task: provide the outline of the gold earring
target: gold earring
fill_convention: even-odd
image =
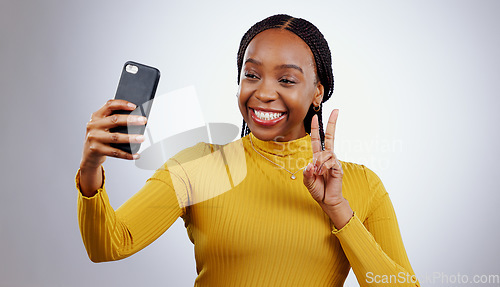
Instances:
[[[321,107],[322,106],[316,106],[318,107],[314,106],[313,105],[313,109],[316,113],[320,111]]]

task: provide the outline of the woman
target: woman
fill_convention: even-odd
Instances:
[[[189,237],[194,244],[198,276],[194,286],[342,286],[351,265],[361,286],[419,286],[404,249],[391,201],[379,178],[365,166],[339,161],[334,154],[334,136],[338,110],[331,112],[325,133],[321,122],[322,103],[329,99],[333,90],[333,81],[330,50],[326,41],[316,27],[305,20],[277,14],[256,24],[243,36],[238,53],[238,104],[244,120],[241,139],[223,146],[201,143],[186,149],[172,158],[150,178],[142,189],[115,212],[109,204],[104,185],[104,173],[101,166],[107,156],[131,159],[138,157],[112,148],[110,142],[143,142],[142,136],[108,133],[111,127],[129,124],[144,124],[145,118],[111,114],[115,109],[133,110],[134,106],[124,101],[112,100],[93,114],[88,126],[82,159],[76,182],[80,191],[78,201],[80,228],[89,257],[95,262],[121,259],[139,251],[157,238],[180,216],[184,219]]]

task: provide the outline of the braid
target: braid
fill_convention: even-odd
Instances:
[[[331,97],[334,87],[334,79],[332,69],[332,65],[331,52],[327,42],[323,35],[316,26],[306,20],[300,18],[296,18],[283,14],[279,14],[267,18],[253,25],[244,35],[241,41],[237,56],[237,80],[239,85],[241,71],[243,63],[243,59],[246,49],[253,38],[262,31],[270,29],[285,29],[295,34],[303,40],[309,47],[314,57],[316,67],[316,71],[319,82],[323,85],[325,94],[323,96],[322,102],[326,102]],[[320,110],[316,113],[311,106],[304,120],[304,125],[306,132],[310,134],[311,130],[311,121],[314,114],[318,114],[319,129],[322,146],[324,148],[324,132],[322,120],[322,105],[320,105]],[[243,119],[242,131],[241,135],[242,137],[250,133],[248,126]]]
[[[247,134],[245,133],[246,131],[246,123],[243,119],[243,122],[241,132],[241,137],[243,137]]]
[[[250,128],[249,130],[248,126],[244,120],[243,121],[241,132],[241,137],[243,137],[249,134],[250,132]]]
[[[321,142],[321,147],[323,151],[325,147],[324,140],[325,142],[325,137],[323,124],[322,120],[318,120],[319,126],[319,131]],[[322,107],[318,112],[318,119],[322,119]]]

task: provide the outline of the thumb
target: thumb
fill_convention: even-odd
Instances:
[[[312,190],[314,186],[315,178],[314,170],[315,166],[311,163],[309,163],[303,171],[303,182],[307,189],[311,191]]]

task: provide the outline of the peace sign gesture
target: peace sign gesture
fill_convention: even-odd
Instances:
[[[307,166],[303,173],[303,182],[313,197],[328,215],[337,228],[343,227],[349,220],[352,216],[352,210],[347,201],[342,194],[342,185],[343,171],[341,163],[337,158],[334,152],[334,143],[336,124],[339,112],[339,109],[334,109],[329,118],[325,134],[325,149],[322,151],[319,131],[319,127],[317,115],[312,118],[311,127],[311,142],[313,154],[313,162]]]

